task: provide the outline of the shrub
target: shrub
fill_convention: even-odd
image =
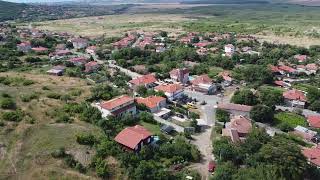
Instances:
[[[57,123],[72,123],[73,121],[74,120],[70,118],[67,114],[63,113],[61,114],[59,114],[56,120]]]
[[[216,119],[221,122],[229,122],[230,120],[230,113],[226,111],[221,109],[217,109],[216,112]]]
[[[51,92],[53,93],[50,93],[46,96],[49,98],[56,99],[60,99],[61,97],[61,95],[57,93]]]
[[[29,102],[34,99],[38,98],[38,95],[36,93],[33,93],[29,94],[25,94],[20,96],[20,99],[24,102]]]
[[[18,122],[22,120],[23,118],[23,113],[19,110],[15,110],[17,111],[5,112],[2,114],[2,119],[7,121],[11,121]]]
[[[4,109],[14,109],[16,106],[15,102],[10,98],[1,98],[0,101],[0,107]]]
[[[76,140],[79,144],[83,145],[87,145],[92,146],[95,144],[96,140],[95,136],[91,134],[79,134],[76,136]]]

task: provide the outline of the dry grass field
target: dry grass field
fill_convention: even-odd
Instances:
[[[6,85],[0,84],[0,92],[9,94],[16,102],[18,108],[21,108],[23,112],[34,119],[33,123],[28,122],[25,117],[21,122],[6,122],[5,126],[0,128],[0,143],[6,146],[0,146],[0,179],[46,179],[49,177],[53,179],[95,179],[95,176],[90,176],[81,174],[67,167],[62,160],[55,159],[51,157],[50,153],[55,150],[61,147],[65,147],[67,151],[74,155],[77,160],[84,164],[88,164],[94,153],[90,147],[77,144],[76,139],[76,134],[83,132],[91,132],[97,134],[101,133],[98,128],[90,124],[75,119],[73,123],[56,123],[54,117],[48,116],[48,113],[57,108],[62,107],[65,102],[61,100],[48,98],[46,94],[54,92],[61,94],[71,94],[73,91],[81,89],[81,94],[73,98],[73,101],[80,102],[90,95],[89,86],[86,81],[76,78],[50,76],[42,74],[8,72],[4,73],[0,73],[0,77],[17,77],[31,80],[35,83],[28,86],[18,85]],[[23,102],[20,96],[32,93],[36,93],[39,97],[28,102]],[[0,110],[0,114],[4,112],[4,110]]]
[[[178,33],[184,31],[179,24],[181,22],[194,20],[183,15],[167,14],[126,14],[124,15],[111,15],[95,17],[80,18],[63,20],[49,21],[33,23],[34,26],[40,29],[48,30],[58,32],[67,32],[79,35],[93,37],[104,35],[107,37],[123,35],[125,32],[132,31],[140,30],[145,31],[158,31],[162,30],[169,31],[174,33]]]

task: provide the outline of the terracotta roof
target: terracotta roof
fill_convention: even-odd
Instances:
[[[126,95],[121,95],[123,96],[120,96],[111,100],[104,102],[100,104],[100,107],[104,109],[111,110],[122,105],[127,103],[131,101],[134,101],[134,99]]]
[[[211,42],[201,42],[193,44],[198,47],[205,47],[213,43]]]
[[[318,115],[311,115],[307,117],[307,121],[308,121],[310,127],[316,128],[320,128],[320,114]]]
[[[302,154],[303,152],[303,154],[307,159],[309,161],[314,164],[318,166],[320,166],[320,147],[315,147],[311,148],[307,148],[303,149]]]
[[[184,69],[174,69],[169,72],[170,76],[179,76],[180,74],[183,75],[184,75],[190,72],[189,71],[187,68],[182,68]]]
[[[31,49],[34,51],[39,51],[37,52],[46,51],[49,49],[44,47],[39,46],[41,47],[35,47]]]
[[[206,75],[202,75],[197,77],[193,80],[190,82],[194,85],[205,84],[212,84],[212,80],[213,81],[209,76],[205,74]]]
[[[157,80],[153,74],[150,74],[146,75],[139,77],[135,79],[133,79],[130,81],[128,82],[135,85],[144,85],[153,83],[157,81]]]
[[[311,70],[318,70],[318,68],[317,64],[313,63],[309,64],[307,64],[306,67],[306,69]]]
[[[87,67],[97,66],[99,64],[95,61],[91,61],[87,63],[84,65]]]
[[[26,42],[21,42],[21,43],[17,45],[19,46],[31,46],[31,43],[28,41],[24,41]]]
[[[249,133],[252,128],[252,125],[250,120],[242,116],[237,116],[233,118],[230,121],[230,123],[227,123],[226,128],[230,129],[234,129],[237,130],[238,133],[246,134]]]
[[[281,70],[276,66],[270,65],[269,66],[269,67],[273,73],[278,72]]]
[[[219,73],[218,76],[221,76],[224,80],[228,81],[232,81],[232,78],[230,76],[231,73],[228,71],[223,71]]]
[[[299,62],[303,62],[307,60],[307,55],[302,55],[298,54],[293,57],[299,61]]]
[[[303,92],[299,91],[300,90],[292,89],[294,90],[290,90],[283,93],[283,97],[290,100],[297,100],[305,102],[307,101],[306,98],[306,97]]]
[[[219,109],[232,110],[247,112],[250,112],[252,108],[252,106],[243,105],[239,104],[227,103],[223,104],[218,104],[218,107]]]
[[[165,99],[166,101],[166,98],[159,96],[150,96],[146,98],[136,98],[136,102],[140,104],[144,104],[145,105],[149,108],[153,108],[158,106],[160,102],[164,101]]]
[[[133,127],[128,127],[123,130],[115,137],[115,141],[123,145],[132,149],[134,149],[141,141],[146,139],[152,135],[148,130],[143,127],[139,125],[137,125]]]
[[[73,57],[75,58],[71,58],[67,61],[75,63],[77,62],[80,62],[84,64],[85,62],[86,64],[87,59],[84,57]]]
[[[286,85],[284,81],[274,81],[274,85],[275,83],[276,85],[284,87]]]
[[[85,49],[92,50],[96,50],[98,48],[95,46],[90,46]]]
[[[282,65],[278,66],[279,69],[286,72],[292,73],[296,71],[294,68],[284,65]]]
[[[155,86],[155,90],[161,91],[169,93],[173,93],[177,91],[182,90],[183,88],[181,85],[177,84],[168,84],[166,85],[160,85],[156,87]]]

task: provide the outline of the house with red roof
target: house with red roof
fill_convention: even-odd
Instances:
[[[122,95],[122,96],[117,97],[108,101],[103,102],[94,104],[94,106],[98,108],[102,114],[102,117],[106,117],[111,115],[113,116],[120,117],[126,114],[136,115],[136,107],[135,102],[133,98],[126,95]]]
[[[319,168],[320,168],[320,147],[318,144],[318,146],[310,148],[305,148],[302,150],[302,154],[306,157],[309,163]]]
[[[184,90],[182,86],[178,84],[163,84],[161,85],[160,85],[156,87],[155,86],[155,91],[159,92],[160,91],[164,92],[168,99],[168,100],[172,101],[176,99],[181,97],[184,93]]]
[[[25,52],[29,52],[31,49],[31,43],[28,41],[24,41],[26,42],[22,42],[19,44],[17,44],[17,50],[20,51]]]
[[[41,46],[32,48],[31,47],[32,51],[33,51],[37,53],[44,53],[48,52],[48,48],[42,47]]]
[[[136,102],[139,104],[143,104],[144,105],[148,108],[151,113],[155,113],[161,110],[161,108],[162,108],[166,107],[167,103],[166,105],[166,98],[159,96],[148,96],[150,97],[142,98],[140,97],[136,98]]]
[[[231,73],[228,71],[223,71],[221,72],[217,75],[223,78],[222,86],[223,84],[226,88],[227,87],[231,85],[233,80],[231,76]]]
[[[171,79],[175,82],[179,82],[183,84],[186,84],[189,80],[189,70],[186,68],[177,68],[179,69],[174,69],[169,72],[170,76]]]
[[[200,92],[207,94],[212,94],[217,91],[217,86],[213,83],[213,79],[211,79],[208,75],[204,74],[197,77],[193,80],[191,82],[192,86],[192,90]]]
[[[149,75],[144,75],[136,78],[129,81],[129,85],[132,89],[137,90],[137,89],[139,86],[143,86],[147,88],[152,88],[156,86],[157,79],[156,79],[154,74],[147,74]]]
[[[308,57],[309,56],[305,55],[298,54],[294,56],[294,59],[298,60],[299,63],[302,63],[307,61]]]
[[[100,68],[100,65],[95,61],[91,61],[85,64],[85,71],[86,73],[90,73],[96,71]]]
[[[77,49],[82,49],[87,47],[88,45],[88,40],[83,38],[75,38],[71,40],[72,43],[74,48]]]
[[[141,150],[142,146],[150,144],[153,140],[152,133],[150,132],[142,126],[138,125],[132,127],[128,127],[124,129],[115,137],[115,141],[118,143],[126,150],[137,152],[138,152]]]
[[[75,57],[71,58],[67,61],[70,62],[74,65],[77,66],[85,65],[84,64],[88,61],[86,57]]]
[[[251,130],[252,129],[252,125],[251,120],[245,117],[240,115],[241,116],[236,116],[231,119],[230,122],[227,122],[224,129],[222,129],[222,135],[225,136],[230,137],[231,139],[234,143],[243,141],[247,135]]]
[[[112,43],[112,44],[115,49],[119,49],[127,47],[135,41],[136,37],[134,35],[130,35],[126,37],[125,37],[122,39],[116,42]]]
[[[206,41],[205,41],[204,42],[200,42],[193,44],[196,48],[204,48],[214,43]]]
[[[307,116],[307,120],[309,124],[310,127],[315,128],[320,128],[320,114],[316,115],[311,115]]]
[[[304,93],[301,91],[294,89],[290,90],[289,90],[283,93],[284,100],[287,106],[292,107],[304,108],[305,104],[307,101],[307,99]]]
[[[283,75],[289,76],[291,75],[295,75],[297,72],[297,70],[289,66],[284,65],[280,65],[278,66],[279,72]]]
[[[234,115],[238,115],[245,116],[249,117],[250,112],[252,108],[252,106],[238,104],[230,103],[219,103],[215,108],[224,110],[229,112],[230,114]]]
[[[86,53],[93,56],[97,54],[96,53],[97,47],[95,46],[90,46],[86,48]]]
[[[315,137],[317,134],[317,132],[311,130],[305,127],[303,127],[299,125],[293,129],[295,130],[291,132],[291,133],[296,135],[300,137],[306,141],[311,142],[314,136]]]

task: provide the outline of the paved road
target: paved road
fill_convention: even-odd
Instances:
[[[309,109],[304,109],[303,108],[302,113],[304,116],[315,115],[320,115],[320,114],[314,111],[308,110]],[[289,111],[291,112],[295,110],[295,108],[282,106],[276,106],[276,109],[279,110],[285,111]]]
[[[135,72],[133,72],[127,69],[121,67],[114,64],[109,63],[109,67],[116,68],[117,68],[122,72],[129,76],[133,79],[139,77],[143,76],[142,75]]]
[[[171,122],[167,120],[165,120],[159,117],[154,115],[154,119],[158,122],[164,124],[169,125],[175,128],[176,131],[180,133],[180,132],[184,132],[184,127],[178,125]]]

